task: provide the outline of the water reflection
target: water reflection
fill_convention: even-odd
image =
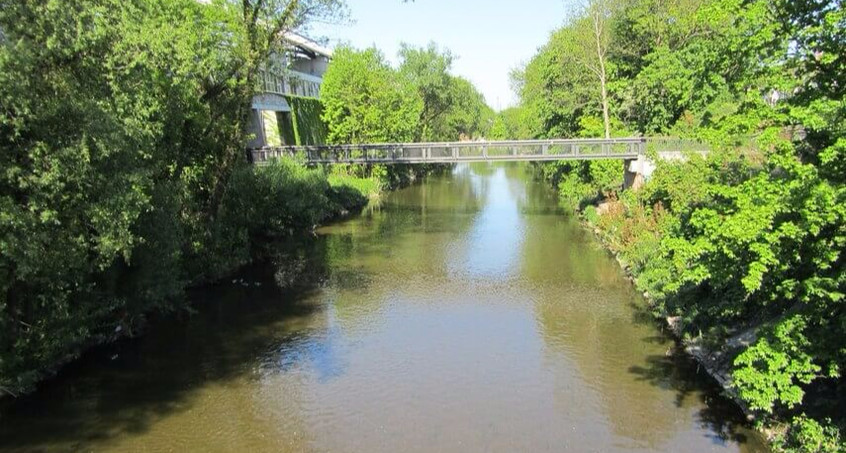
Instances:
[[[481,176],[471,173],[469,178],[476,193],[484,194],[484,205],[476,216],[470,228],[462,235],[451,242],[447,256],[447,272],[450,278],[455,280],[470,279],[499,280],[519,276],[519,270],[516,266],[525,232],[523,221],[516,200],[521,194],[515,195],[503,168],[499,166],[491,173]],[[458,177],[468,177],[459,173]],[[517,188],[522,189],[522,185]]]
[[[162,319],[144,338],[97,350],[42,387],[40,392],[6,407],[0,420],[0,448],[12,451],[580,451],[762,451],[759,440],[738,424],[739,414],[698,377],[695,367],[675,353],[674,346],[638,308],[642,302],[622,276],[617,266],[571,218],[560,215],[554,193],[526,179],[522,166],[458,166],[453,174],[388,195],[380,206],[357,218],[321,229],[318,237],[296,248],[279,248],[268,264],[247,270],[234,283],[209,288],[192,295],[200,314],[186,319]],[[300,286],[280,290],[296,276]]]

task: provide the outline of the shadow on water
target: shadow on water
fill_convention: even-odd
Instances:
[[[697,414],[699,424],[708,431],[713,442],[721,445],[731,441],[740,444],[752,443],[756,447],[762,447],[763,443],[738,406],[725,395],[721,387],[701,366],[697,361],[685,353],[681,344],[666,331],[644,307],[632,304],[633,313],[633,323],[652,326],[661,333],[641,338],[642,341],[667,347],[664,355],[648,355],[643,366],[632,366],[627,370],[638,379],[660,388],[675,391],[675,407],[685,407],[694,399],[698,400],[700,409]]]
[[[319,336],[298,330],[298,324],[306,325],[303,321],[318,314],[325,307],[309,301],[327,275],[324,241],[316,239],[294,254],[283,251],[259,264],[247,267],[227,282],[191,291],[188,296],[197,310],[195,314],[176,313],[151,320],[148,330],[143,336],[94,348],[62,369],[56,377],[43,383],[35,393],[4,403],[0,410],[0,451],[80,451],[97,442],[124,435],[145,433],[157,422],[176,412],[189,410],[198,391],[208,386],[223,385],[236,379],[257,379],[262,370],[261,357],[267,356],[269,343],[276,352],[285,349],[287,356],[274,355],[283,364],[311,355],[321,357]],[[291,274],[297,274],[297,286],[289,286]]]

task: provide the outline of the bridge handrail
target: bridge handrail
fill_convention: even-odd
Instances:
[[[609,139],[597,138],[484,141],[349,144],[308,145],[302,146],[287,145],[259,148],[248,150],[251,161],[259,163],[278,157],[303,153],[309,163],[397,163],[456,162],[500,160],[567,160],[590,159],[636,159],[654,151],[665,153],[669,151],[680,153],[686,150],[707,152],[707,146],[695,141],[673,138],[626,137]]]
[[[402,148],[413,149],[437,147],[442,148],[462,148],[520,146],[543,145],[568,145],[572,144],[583,145],[602,145],[647,143],[645,138],[635,137],[637,138],[622,138],[600,139],[591,138],[563,139],[522,140],[482,141],[432,142],[405,142],[362,144],[334,144],[312,145],[286,145],[267,147],[275,150],[286,151],[320,151],[374,149],[391,149]]]

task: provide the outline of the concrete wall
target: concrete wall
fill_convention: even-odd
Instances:
[[[291,108],[285,96],[271,93],[262,93],[253,97],[252,108],[258,110],[267,110],[287,112],[291,111]]]
[[[260,110],[252,109],[250,116],[250,120],[248,124],[247,131],[252,137],[247,144],[247,148],[257,148],[263,146],[265,141],[263,128],[261,118]]]
[[[291,69],[307,74],[318,77],[322,77],[325,73],[328,67],[328,58],[319,55],[316,59],[297,59],[292,62],[290,66]]]
[[[623,189],[637,189],[644,183],[650,179],[656,167],[656,163],[648,158],[644,154],[637,159],[628,160],[624,161],[624,180]],[[658,153],[658,160],[675,161],[683,161],[687,159],[687,153],[680,151],[663,151]],[[699,151],[697,152],[704,155],[704,152]]]

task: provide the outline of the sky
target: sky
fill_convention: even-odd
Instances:
[[[333,48],[340,43],[347,43],[357,48],[377,46],[394,65],[401,42],[423,47],[431,42],[450,50],[456,58],[451,73],[468,78],[484,95],[489,105],[498,110],[514,105],[517,99],[510,86],[509,71],[526,63],[547,40],[551,32],[562,24],[571,3],[566,0],[416,0],[410,3],[399,0],[347,0],[351,18],[350,24],[314,24],[307,33],[314,38],[329,38],[329,46]]]

